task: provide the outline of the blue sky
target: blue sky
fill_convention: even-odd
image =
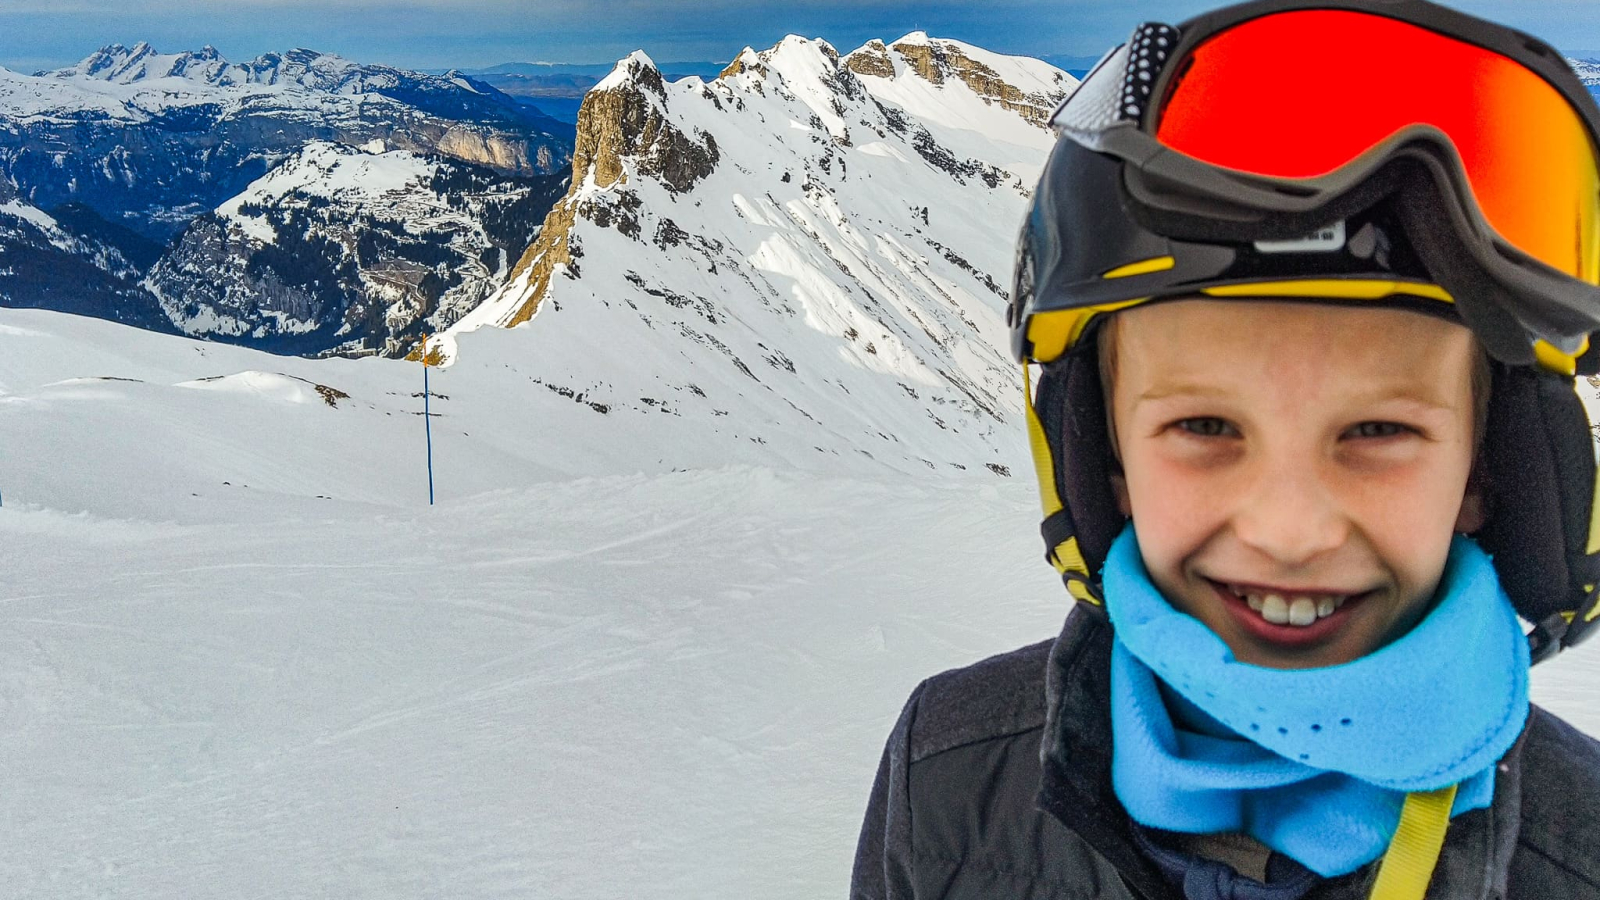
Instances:
[[[230,60],[243,61],[264,52],[303,46],[356,59],[410,68],[481,67],[513,61],[609,62],[642,47],[659,62],[730,60],[745,44],[766,48],[789,33],[824,37],[846,52],[873,36],[890,40],[916,28],[1008,53],[1096,56],[1143,20],[1175,21],[1218,4],[1209,0],[998,0],[987,2],[876,0],[848,3],[831,0],[535,0],[162,0],[48,0],[0,0],[0,65],[25,72],[71,64],[104,44],[148,41],[165,53],[213,44]],[[1574,55],[1600,55],[1600,3],[1592,0],[1456,0],[1449,5],[1522,28]]]

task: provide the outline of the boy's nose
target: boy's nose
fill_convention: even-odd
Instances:
[[[1302,461],[1283,461],[1261,466],[1235,510],[1232,525],[1235,536],[1244,544],[1287,566],[1304,565],[1324,553],[1340,547],[1348,537],[1349,521],[1313,468]]]

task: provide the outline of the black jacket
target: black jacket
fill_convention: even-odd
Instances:
[[[1075,609],[1059,637],[927,679],[912,693],[889,739],[876,777],[857,849],[851,889],[852,900],[1094,898],[1182,899],[1134,844],[1128,816],[1112,791],[1109,698],[1110,628],[1092,613]],[[1501,761],[1492,806],[1454,818],[1427,896],[1431,898],[1600,898],[1600,744],[1535,706],[1519,741]],[[1366,899],[1377,863],[1356,872],[1318,883],[1305,900]]]

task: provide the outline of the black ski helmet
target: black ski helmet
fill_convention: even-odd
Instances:
[[[1114,470],[1093,333],[1108,313],[1139,303],[1206,296],[1378,303],[1456,318],[1474,331],[1495,362],[1481,462],[1489,518],[1474,537],[1491,554],[1504,589],[1532,630],[1530,637],[1535,662],[1584,639],[1600,618],[1600,528],[1594,432],[1573,381],[1600,370],[1600,354],[1589,350],[1589,335],[1600,330],[1600,271],[1560,272],[1508,244],[1483,217],[1448,133],[1409,128],[1326,177],[1299,180],[1228,171],[1162,148],[1154,135],[1195,48],[1231,26],[1287,11],[1337,9],[1392,19],[1503,56],[1537,76],[1574,110],[1590,151],[1600,144],[1600,108],[1557,53],[1532,37],[1420,0],[1259,0],[1215,11],[1177,26],[1144,25],[1103,60],[1051,119],[1060,134],[1033,195],[1019,239],[1008,323],[1018,360],[1042,365],[1036,394],[1029,384],[1028,425],[1044,511],[1045,553],[1077,600],[1100,606],[1100,568],[1123,522],[1109,483]],[[1600,259],[1600,239],[1585,231],[1579,257]]]

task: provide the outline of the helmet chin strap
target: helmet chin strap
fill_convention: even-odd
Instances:
[[[1443,846],[1457,789],[1456,784],[1434,791],[1409,793],[1404,803],[1396,833],[1383,857],[1370,898],[1374,900],[1423,900]]]

